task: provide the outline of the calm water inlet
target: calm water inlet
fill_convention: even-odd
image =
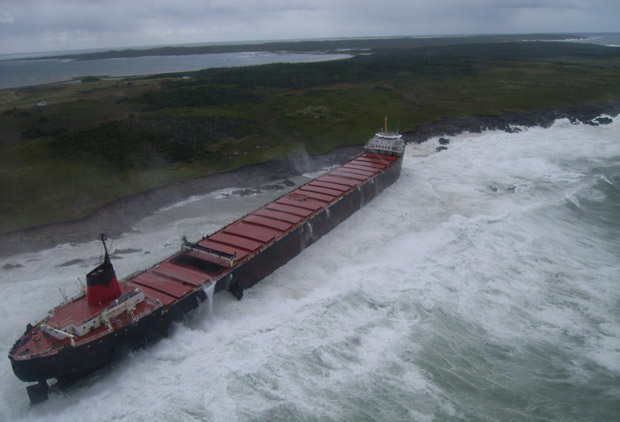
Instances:
[[[17,60],[0,60],[0,89],[67,81],[86,76],[101,76],[116,77],[146,75],[176,72],[193,71],[215,67],[233,67],[277,63],[300,63],[342,59],[352,57],[347,54],[338,54],[271,52],[243,52],[241,53],[223,53],[169,56],[153,56],[90,60],[53,59]]]

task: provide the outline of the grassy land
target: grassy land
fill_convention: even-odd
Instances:
[[[420,124],[453,116],[498,115],[509,112],[529,112],[596,101],[618,101],[620,97],[620,50],[583,44],[487,42],[412,46],[397,40],[391,46],[383,40],[369,55],[360,55],[348,60],[305,64],[283,64],[193,72],[188,79],[172,74],[139,79],[51,85],[0,91],[0,232],[83,217],[109,201],[151,188],[255,163],[285,158],[299,151],[326,152],[336,146],[363,143],[382,123],[384,114],[404,133]],[[37,107],[38,100],[45,99],[47,106]],[[356,39],[354,48],[364,48]]]

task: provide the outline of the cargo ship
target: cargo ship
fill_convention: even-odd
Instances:
[[[268,204],[213,233],[193,242],[184,238],[179,252],[150,268],[130,275],[118,282],[103,235],[104,261],[86,275],[86,290],[50,311],[47,317],[34,325],[28,324],[25,332],[9,351],[9,358],[15,375],[22,381],[36,383],[26,387],[32,404],[47,400],[50,388],[47,380],[55,380],[54,388],[62,388],[136,349],[166,335],[174,322],[209,299],[214,292],[227,291],[240,300],[244,291],[287,262],[355,212],[398,179],[401,171],[405,144],[400,133],[387,131],[387,117],[385,127],[369,140],[361,153],[348,162],[299,187]]]

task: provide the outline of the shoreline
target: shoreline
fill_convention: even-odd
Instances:
[[[520,131],[519,127],[538,127],[549,128],[556,120],[565,118],[574,124],[586,124],[596,126],[607,123],[595,120],[606,114],[616,118],[620,113],[620,100],[606,102],[597,102],[551,109],[528,113],[522,113],[510,112],[499,115],[473,115],[465,117],[457,117],[445,119],[435,122],[424,123],[412,131],[403,133],[403,138],[408,142],[421,143],[435,136],[455,136],[462,132],[478,133],[489,130],[498,130],[511,133]]]
[[[200,195],[226,188],[247,188],[256,187],[328,166],[342,164],[361,151],[363,144],[355,145],[338,147],[326,154],[294,156],[286,160],[253,165],[226,172],[201,177],[150,190],[119,199],[103,206],[89,216],[82,219],[46,225],[0,234],[0,257],[4,258],[21,253],[38,251],[67,243],[78,243],[95,239],[103,232],[112,239],[130,231],[135,224],[163,207],[169,206],[195,195]],[[519,127],[549,127],[558,119],[567,118],[573,123],[596,125],[610,123],[598,117],[605,115],[616,117],[620,114],[620,100],[608,102],[600,102],[547,110],[530,113],[508,113],[496,116],[482,116],[478,115],[450,118],[422,124],[412,131],[402,133],[406,143],[421,143],[438,136],[454,136],[463,132],[479,133],[486,130],[520,131]]]
[[[315,155],[297,155],[285,160],[252,165],[222,173],[218,173],[160,187],[125,197],[104,205],[88,216],[81,219],[44,225],[0,234],[0,259],[26,252],[34,252],[53,247],[60,244],[85,242],[96,239],[104,232],[108,238],[114,238],[131,231],[134,225],[138,222],[162,208],[177,203],[194,195],[201,195],[227,188],[252,188],[261,186],[308,172],[316,171],[323,167],[342,164],[361,151],[362,144],[338,147],[328,153]]]

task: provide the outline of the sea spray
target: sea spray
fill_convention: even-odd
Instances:
[[[216,284],[217,283],[210,283],[209,284],[205,284],[202,288],[206,295],[207,299],[208,315],[209,319],[213,319],[213,297]]]
[[[213,321],[197,312],[195,320],[179,323],[168,338],[97,374],[61,396],[31,410],[20,382],[14,378],[7,363],[0,368],[0,420],[238,420],[497,420],[616,420],[620,401],[620,333],[619,293],[620,231],[620,125],[617,118],[611,125],[594,127],[559,121],[549,129],[530,128],[518,133],[491,132],[453,136],[448,149],[437,154],[425,145],[409,145],[400,179],[369,204],[237,300],[225,293],[213,296]],[[5,302],[0,311],[0,335],[16,339],[26,322],[34,322],[58,302],[57,288],[74,285],[76,270],[84,270],[100,253],[93,241],[0,261],[0,266],[22,263],[0,274]],[[152,219],[118,241],[118,248],[141,247],[151,252],[130,254],[114,263],[120,276],[145,267],[174,252],[178,232],[199,233],[229,218],[229,210],[183,219],[182,207],[175,209],[174,222]],[[84,262],[64,267],[55,267],[75,258]],[[236,211],[241,216],[256,207],[252,204]]]

